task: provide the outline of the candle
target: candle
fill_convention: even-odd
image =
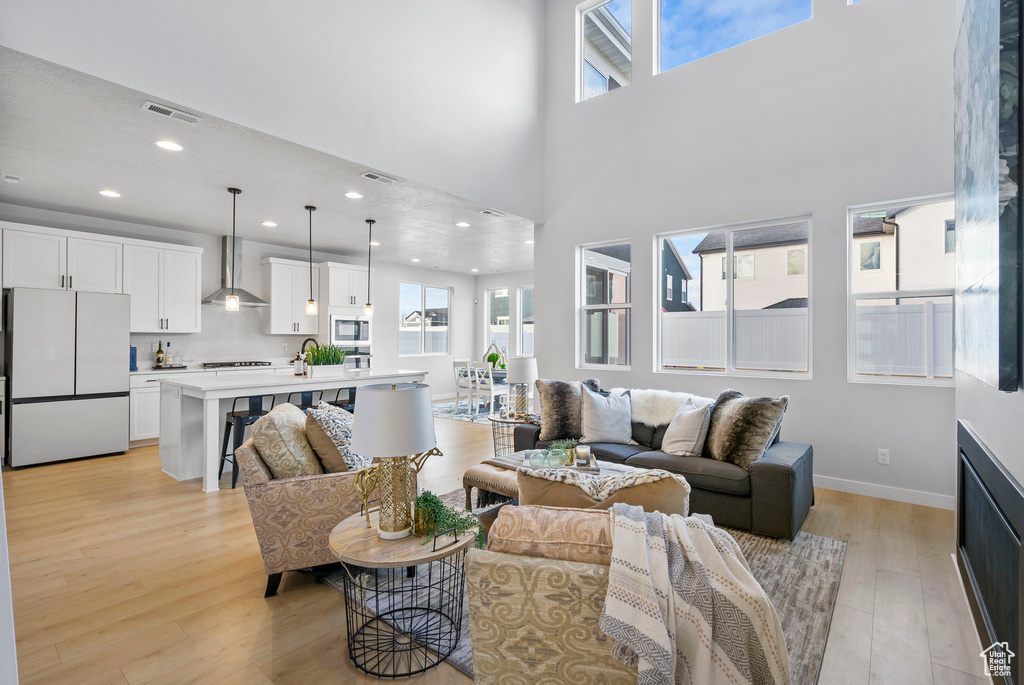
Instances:
[[[575,449],[576,451],[576,466],[581,467],[586,467],[590,465],[590,445],[577,445]]]

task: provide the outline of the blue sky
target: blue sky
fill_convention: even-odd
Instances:
[[[661,72],[729,48],[811,18],[811,0],[661,0]]]

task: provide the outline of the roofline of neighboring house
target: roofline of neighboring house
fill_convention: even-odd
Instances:
[[[692,276],[671,239],[665,239],[666,244],[668,245],[675,257],[683,272],[685,280],[693,280]]]
[[[734,247],[734,251],[740,252],[753,249],[760,249],[768,247],[774,247],[792,245],[806,245],[809,241],[805,238],[799,240],[769,241],[747,245],[739,247]],[[693,253],[702,255],[707,254],[722,253],[727,252],[725,248],[716,248],[693,249]]]

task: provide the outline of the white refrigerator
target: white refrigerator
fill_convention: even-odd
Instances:
[[[8,463],[13,467],[127,451],[128,446],[129,399],[130,295],[21,288],[14,288],[8,293],[5,355],[9,382],[8,405]]]

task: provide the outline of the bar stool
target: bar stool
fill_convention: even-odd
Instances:
[[[339,388],[334,400],[328,403],[341,408],[354,414],[356,396],[356,388],[352,387],[353,388]],[[344,398],[342,398],[342,392],[346,393]]]
[[[231,411],[226,414],[225,431],[219,472],[222,473],[226,462],[230,461],[232,465],[232,490],[236,487],[238,476],[238,467],[233,453],[244,443],[245,428],[251,425],[270,411],[263,408],[264,400],[269,396],[271,409],[273,408],[275,401],[275,395],[239,397],[234,399]],[[249,410],[237,410],[238,401],[247,401]],[[233,427],[234,429],[234,437],[232,451],[228,453],[228,447]]]
[[[297,406],[303,411],[313,407],[317,407],[323,396],[323,391],[317,390],[315,391],[303,391],[290,393],[288,397],[288,402]],[[301,403],[297,404],[292,399],[298,395]]]

